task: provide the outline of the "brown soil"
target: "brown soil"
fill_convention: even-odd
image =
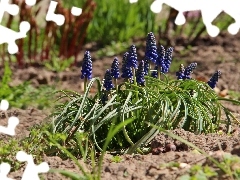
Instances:
[[[121,156],[122,160],[118,163],[111,161],[111,155],[107,154],[103,162],[102,179],[176,179],[187,172],[190,167],[195,164],[207,164],[212,166],[211,163],[205,156],[198,153],[188,146],[161,133],[152,141],[152,153],[145,155],[125,155]],[[228,90],[240,91],[240,80],[239,76],[240,72],[239,50],[240,46],[240,34],[234,36],[224,33],[216,38],[204,38],[196,42],[196,45],[192,46],[189,50],[184,52],[184,46],[179,42],[174,51],[174,61],[183,62],[185,66],[192,62],[197,62],[198,66],[193,75],[193,78],[201,79],[205,81],[218,69],[223,73],[217,86],[222,93],[226,96]],[[59,89],[68,89],[80,92],[83,92],[83,84],[80,78],[81,62],[84,50],[79,56],[79,62],[77,66],[60,73],[52,72],[46,70],[39,66],[31,66],[23,69],[13,68],[14,76],[12,84],[13,86],[29,79],[35,87],[41,84],[56,85]],[[224,133],[220,134],[197,135],[178,129],[171,132],[191,142],[213,156],[221,160],[223,151],[240,156],[239,131],[238,126],[236,126],[231,136]],[[20,123],[16,128],[17,137],[27,136],[29,132],[28,128],[36,124],[40,124],[51,110],[44,112],[35,108],[30,107],[25,110],[11,108],[8,113],[13,113],[20,118]],[[112,64],[113,57],[105,57],[101,59],[96,59],[96,53],[90,43],[84,48],[91,51],[93,62],[93,71],[94,77],[102,77],[107,68]],[[58,168],[80,173],[80,172],[71,160],[63,160],[58,157],[46,157],[44,161],[48,162],[51,168]],[[46,179],[67,179],[57,174],[47,173],[42,176]],[[227,104],[230,110],[234,112],[240,121],[240,107]],[[180,168],[174,167],[160,166],[173,161],[187,164],[182,164]],[[11,178],[20,179],[19,175],[21,175],[24,169],[18,171],[9,173]],[[144,47],[138,49],[139,59],[143,57]],[[216,168],[219,172],[219,177],[215,179],[229,179],[227,177],[222,176],[220,171]],[[85,167],[90,170],[90,165],[85,163]],[[122,54],[117,56],[121,62]],[[61,81],[55,84],[57,79]],[[0,137],[3,138],[2,134]]]

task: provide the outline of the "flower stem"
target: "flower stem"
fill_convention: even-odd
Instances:
[[[161,80],[161,66],[158,66],[157,75],[159,80]]]
[[[87,77],[85,77],[84,80],[84,94],[86,92],[87,82]]]

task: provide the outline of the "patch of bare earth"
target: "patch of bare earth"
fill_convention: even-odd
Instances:
[[[205,156],[197,153],[190,147],[161,133],[159,133],[152,142],[152,153],[145,155],[121,155],[122,161],[117,163],[111,161],[112,158],[110,154],[107,154],[103,162],[102,179],[134,179],[138,180],[151,179],[176,179],[187,172],[188,168],[195,164],[209,165],[215,168]],[[240,34],[233,36],[224,33],[216,38],[204,38],[200,40],[188,51],[184,55],[182,52],[185,48],[179,43],[175,48],[173,61],[177,61],[181,60],[185,61],[184,65],[188,65],[191,62],[198,62],[198,67],[194,71],[193,78],[200,78],[207,81],[217,69],[221,70],[222,75],[217,86],[220,90],[231,90],[240,91],[240,62],[239,58],[240,40]],[[80,92],[83,90],[82,81],[80,78],[81,62],[84,51],[79,54],[79,61],[78,66],[61,73],[51,72],[39,66],[34,66],[22,69],[14,68],[13,72],[14,76],[12,84],[14,85],[26,80],[30,80],[33,85],[37,87],[42,84],[56,85],[57,89],[68,89]],[[223,152],[240,155],[239,132],[238,126],[236,124],[231,136],[224,133],[220,134],[197,135],[178,129],[171,132],[191,142],[213,156],[220,160],[222,156]],[[28,128],[35,124],[40,124],[47,115],[36,109],[21,110],[12,108],[10,111],[17,114],[20,120],[20,124],[17,128],[17,136],[23,135],[27,135],[29,132]],[[102,78],[107,68],[110,68],[113,57],[108,57],[100,59],[96,59],[96,52],[91,51],[93,62],[93,76]],[[45,156],[45,161],[49,163],[50,167],[64,169],[82,174],[70,160],[63,160],[58,157],[49,157]],[[48,173],[42,176],[48,180],[62,179],[67,179],[62,176],[56,174]],[[173,161],[184,164],[179,168],[162,166],[165,164]],[[11,178],[20,179],[19,174],[22,174],[24,168],[18,171],[10,173]],[[240,107],[226,104],[236,115],[240,113]],[[228,177],[223,176],[217,168],[219,176],[215,179],[228,179]],[[139,55],[139,59],[143,58],[143,52],[144,48],[138,50]],[[91,168],[90,164],[80,162],[91,172]],[[122,55],[118,56],[121,65]]]

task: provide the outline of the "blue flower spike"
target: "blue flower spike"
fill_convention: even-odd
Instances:
[[[182,79],[191,79],[191,74],[192,74],[194,69],[197,67],[197,63],[191,63],[190,65],[185,68],[184,74],[184,78]]]
[[[107,69],[104,77],[104,81],[103,85],[106,89],[106,91],[110,91],[113,87],[114,89],[114,86],[112,82],[111,71],[108,69]]]
[[[165,49],[161,44],[160,46],[157,50],[158,56],[156,63],[157,67],[155,67],[155,70],[157,70],[157,75],[160,80],[160,72],[164,73],[164,74],[168,72],[170,67],[171,61],[172,63],[172,57],[173,49],[174,48],[170,47],[166,50]],[[155,71],[152,75],[156,76]]]
[[[145,75],[144,68],[144,61],[142,61],[144,60],[140,61],[136,74],[136,80],[137,84],[141,86],[145,86],[145,82],[144,75]]]
[[[149,61],[145,56],[144,61],[144,71],[145,75],[148,75],[149,67],[150,69]]]
[[[84,55],[82,68],[81,73],[82,73],[81,78],[82,79],[87,78],[89,81],[92,77],[92,63],[91,56],[89,51],[86,51]]]
[[[209,86],[213,89],[215,88],[219,78],[220,78],[221,73],[219,70],[215,72],[208,82],[207,82]]]
[[[126,64],[128,68],[132,68],[137,69],[137,54],[135,45],[131,45],[129,50],[128,53],[127,60]]]
[[[162,67],[164,64],[165,54],[165,50],[164,46],[160,45],[161,46],[157,49],[158,57],[156,63],[157,66]]]
[[[166,51],[164,61],[164,68],[163,66],[161,70],[162,72],[163,73],[167,73],[168,72],[172,61],[173,47],[169,47]]]
[[[131,45],[129,50],[128,53],[126,65],[128,69],[129,68],[132,69],[133,78],[132,77],[131,81],[133,80],[133,82],[136,86],[136,70],[138,66],[137,63],[137,54],[135,45]]]
[[[148,32],[146,43],[146,47],[145,56],[146,58],[154,63],[156,63],[158,56],[157,49],[156,40],[154,35],[151,31],[149,34]]]
[[[118,79],[120,77],[119,66],[118,58],[116,57],[115,57],[111,66],[111,75],[114,79]]]
[[[117,91],[117,79],[120,77],[119,66],[118,58],[116,57],[115,57],[111,66],[111,75],[113,79],[114,85]]]
[[[127,58],[129,53],[127,52],[123,55],[122,64],[122,73],[121,77],[125,79],[130,79],[130,81],[133,77],[132,69],[128,67],[127,66]]]
[[[92,77],[92,63],[91,56],[89,51],[86,51],[84,55],[82,68],[81,73],[82,73],[81,75],[81,79],[84,79],[84,92],[86,92],[87,82],[88,79],[89,81]]]
[[[176,72],[176,75],[178,80],[182,80],[186,78],[185,77],[184,73],[185,69],[183,64],[180,64],[179,70],[180,71]]]

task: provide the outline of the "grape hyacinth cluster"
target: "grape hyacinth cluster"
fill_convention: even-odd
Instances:
[[[145,86],[146,81],[145,77],[151,70],[151,77],[160,79],[160,72],[164,74],[168,72],[172,61],[173,47],[166,49],[161,45],[157,48],[156,43],[155,37],[154,37],[153,33],[148,33],[146,43],[146,49],[144,59],[139,61],[138,62],[137,55],[136,45],[131,45],[128,52],[125,52],[122,59],[121,75],[120,77],[120,71],[118,59],[119,58],[115,57],[111,65],[111,69],[107,69],[104,78],[103,83],[103,87],[106,89],[102,91],[102,95],[101,99],[104,101],[107,101],[107,97],[110,90],[114,88],[118,91],[117,80],[121,77],[126,81],[133,83],[140,86]],[[90,80],[92,77],[92,63],[90,53],[89,51],[86,51],[84,55],[82,68],[81,73],[82,71],[81,79],[85,78],[85,84],[87,79]],[[197,66],[197,63],[192,63],[185,68],[183,64],[180,65],[179,70],[176,74],[178,80],[187,80],[191,79],[191,75],[193,71]],[[220,71],[216,71],[209,81],[207,82],[210,87],[213,88],[215,87],[219,77],[220,77]],[[154,63],[154,71],[152,71],[149,63]]]
[[[162,65],[161,73],[162,72],[163,73],[167,73],[168,72],[172,61],[172,57],[173,49],[172,47],[169,47],[166,51]]]
[[[114,89],[114,86],[112,80],[111,71],[108,69],[107,69],[104,77],[104,81],[103,86],[107,89],[105,90],[110,91],[113,87]]]
[[[157,50],[158,56],[156,63],[156,65],[162,67],[164,65],[165,57],[165,49],[161,44],[160,46]]]
[[[123,55],[122,66],[122,73],[121,77],[125,79],[132,79],[133,75],[133,73],[131,67],[126,66],[128,65],[127,62],[127,58],[129,53],[127,52]]]
[[[217,83],[219,78],[221,74],[221,73],[219,70],[215,72],[208,82],[207,82],[209,86],[213,89],[216,87],[216,83]]]
[[[132,45],[129,50],[127,58],[126,65],[128,68],[132,68],[137,69],[137,54],[135,45]]]
[[[92,77],[92,63],[91,56],[89,51],[86,51],[84,55],[82,68],[81,73],[82,73],[81,78],[82,79],[86,78],[86,79],[90,80]]]
[[[160,47],[157,49],[158,57],[157,56],[154,72],[152,72],[151,76],[157,78],[157,74],[161,72],[161,73],[165,73],[164,74],[168,72],[172,61],[172,57],[173,49],[174,48],[170,47],[166,50],[165,49],[161,44]]]
[[[112,64],[111,69],[111,75],[114,79],[118,79],[120,77],[119,66],[118,58],[116,57],[115,57]]]
[[[179,70],[180,71],[176,72],[177,79],[180,80],[191,79],[191,74],[192,74],[194,69],[197,67],[197,63],[192,63],[189,65],[184,69],[184,68],[183,64],[180,65]]]
[[[154,35],[151,31],[150,33],[148,33],[146,42],[146,46],[145,57],[146,59],[152,61],[154,63],[156,63],[157,57],[158,59],[157,49],[156,40]]]

